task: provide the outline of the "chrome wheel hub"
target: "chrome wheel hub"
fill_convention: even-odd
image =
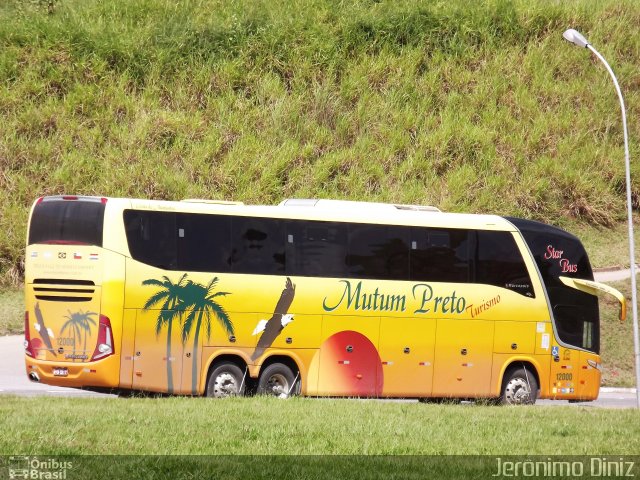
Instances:
[[[278,374],[274,374],[269,377],[267,384],[267,391],[271,394],[277,397],[282,398],[287,398],[289,394],[290,387],[289,383],[284,375]]]
[[[222,372],[215,378],[214,385],[214,397],[220,398],[225,397],[237,395],[239,390],[239,385],[237,379],[231,374],[227,372]]]
[[[507,404],[513,404],[515,405],[531,403],[532,396],[530,387],[524,378],[514,378],[508,382],[505,391],[505,399]]]

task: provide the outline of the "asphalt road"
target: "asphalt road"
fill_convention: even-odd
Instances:
[[[604,269],[606,270],[594,271],[594,280],[596,281],[605,283],[618,281],[623,280],[630,278],[631,274],[630,269],[614,269],[610,270]],[[640,271],[637,267],[636,272]]]
[[[43,384],[30,381],[26,375],[24,359],[23,336],[4,336],[0,338],[0,395],[7,394],[23,396],[37,396],[42,395],[76,397],[103,397],[108,395],[91,392],[78,389],[58,387]]]
[[[32,382],[26,377],[24,362],[23,336],[5,336],[0,338],[0,395],[37,396],[96,397],[108,397],[113,395],[104,394],[69,388],[58,387]],[[635,390],[629,389],[606,389],[601,389],[600,398],[593,402],[575,403],[569,405],[607,408],[633,408],[636,404]],[[557,406],[570,404],[566,401],[539,400],[535,405]]]

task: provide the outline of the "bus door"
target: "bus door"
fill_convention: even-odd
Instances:
[[[432,395],[438,397],[468,397],[484,396],[490,394],[490,384],[493,352],[494,334],[494,322],[482,320],[462,320],[438,319],[435,353],[435,363]]]
[[[190,353],[192,345],[183,347],[181,337],[180,318],[173,318],[171,322],[167,321],[171,318],[170,312],[162,310],[146,310],[138,309],[136,317],[136,322],[133,358],[133,371],[132,388],[140,390],[181,393],[189,393],[190,389],[185,392],[183,377],[183,366],[185,353]],[[171,323],[171,332],[169,337],[169,323]]]
[[[430,395],[432,389],[436,319],[414,318],[403,318],[383,317],[381,320],[379,349],[384,379],[383,395],[401,397],[421,397]]]
[[[553,398],[560,399],[587,399],[592,400],[598,397],[601,377],[599,356],[593,353],[555,344],[552,348],[552,354],[550,382],[550,391]]]
[[[552,359],[550,369],[550,390],[552,397],[561,399],[566,398],[576,398],[580,374],[580,351],[559,345],[555,341],[551,348],[551,353]]]
[[[583,398],[592,400],[598,396],[600,384],[600,368],[598,355],[593,353],[555,344],[552,348],[552,356],[550,382],[550,391],[553,398],[560,399],[579,399]]]

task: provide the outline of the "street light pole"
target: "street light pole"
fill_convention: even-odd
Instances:
[[[634,239],[632,209],[630,167],[626,113],[625,106],[621,90],[616,77],[609,64],[599,52],[588,42],[584,36],[574,29],[568,29],[563,33],[563,37],[568,41],[580,47],[586,48],[593,52],[596,57],[602,62],[613,80],[620,103],[621,107],[624,137],[625,159],[626,194],[628,222],[629,250],[631,274],[632,303],[633,321],[634,349],[634,353],[636,380],[636,392],[637,408],[640,408],[640,348],[638,322],[636,284],[636,272]]]

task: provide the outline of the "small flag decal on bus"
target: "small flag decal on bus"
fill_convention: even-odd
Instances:
[[[37,258],[38,256],[38,252],[35,252],[35,251],[31,253],[31,257],[33,258]]]
[[[99,255],[97,253],[93,253],[89,255],[89,259],[92,260],[97,260],[99,259]]]
[[[82,259],[82,255],[81,254],[76,252],[76,254],[75,252],[73,258],[77,260]]]

